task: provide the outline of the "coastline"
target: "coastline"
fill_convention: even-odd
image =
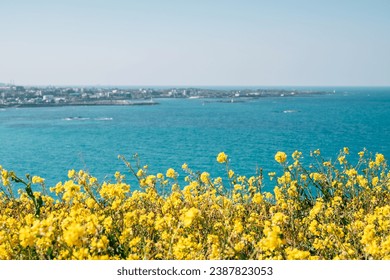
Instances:
[[[173,99],[177,98],[184,99],[219,99],[223,102],[243,102],[249,99],[254,99],[270,97],[287,97],[310,96],[330,94],[335,94],[335,91],[315,90],[273,89],[237,89],[223,90],[211,89],[189,88],[151,89],[90,88],[66,88],[9,86],[7,87],[0,87],[0,108],[25,107],[49,107],[72,106],[112,106],[155,105],[159,104],[154,99],[162,98]]]
[[[137,106],[154,105],[158,105],[161,103],[155,102],[149,102],[151,101],[145,102],[130,102],[126,100],[105,100],[107,101],[91,102],[81,102],[59,103],[33,103],[29,104],[29,103],[18,104],[6,105],[0,104],[0,108],[29,108],[50,107],[56,107],[79,106]]]

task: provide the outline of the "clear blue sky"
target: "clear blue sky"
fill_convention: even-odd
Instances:
[[[36,0],[32,1],[0,0],[0,83],[14,80],[16,84],[34,85],[249,85],[281,86],[286,85],[334,86],[353,85],[390,86],[390,0],[326,0],[321,1],[298,0],[284,1],[240,0],[232,1],[207,0],[187,1],[183,0],[85,1],[80,0],[54,1]]]

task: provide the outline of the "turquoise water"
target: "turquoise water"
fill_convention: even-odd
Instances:
[[[134,153],[138,153],[142,164],[148,164],[152,172],[165,172],[170,166],[181,172],[181,165],[185,162],[195,171],[208,171],[213,176],[223,175],[225,168],[214,160],[220,151],[224,151],[230,156],[232,168],[239,174],[248,175],[254,174],[257,167],[262,167],[265,172],[280,170],[272,158],[279,149],[290,154],[295,150],[302,150],[308,163],[309,152],[319,148],[324,156],[334,159],[344,146],[349,146],[352,155],[364,148],[390,156],[390,88],[336,88],[336,94],[304,97],[272,97],[233,103],[209,102],[217,100],[195,99],[165,99],[157,100],[161,104],[156,106],[132,106],[80,107],[12,108],[0,110],[0,165],[9,170],[14,170],[19,174],[28,173],[44,177],[49,185],[65,180],[69,169],[86,169],[101,180],[112,177],[116,170],[126,171],[124,164],[116,157],[121,154],[130,158]]]

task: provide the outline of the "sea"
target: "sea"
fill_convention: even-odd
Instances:
[[[350,147],[350,160],[356,162],[358,152],[365,148],[372,153],[383,153],[387,159],[390,155],[390,87],[370,87],[296,88],[290,90],[327,90],[330,94],[287,97],[268,97],[253,99],[234,99],[232,103],[219,99],[155,99],[160,104],[152,106],[80,106],[0,109],[0,163],[6,170],[13,170],[22,178],[25,174],[38,175],[44,178],[48,187],[67,180],[68,169],[85,170],[102,181],[112,181],[114,172],[119,171],[127,176],[130,183],[136,189],[136,184],[125,164],[117,157],[122,154],[136,166],[133,155],[137,154],[141,166],[148,165],[150,174],[165,173],[168,168],[174,168],[179,174],[179,181],[186,177],[181,167],[184,162],[195,172],[209,172],[212,177],[222,176],[226,178],[226,167],[216,162],[217,153],[224,151],[229,157],[229,167],[237,174],[248,176],[254,175],[261,169],[264,175],[274,170],[279,175],[283,170],[274,159],[276,151],[283,151],[290,155],[296,150],[303,152],[303,163],[309,166],[312,161],[309,154],[318,148],[325,159],[335,160],[343,147]],[[267,182],[264,187],[272,190],[275,182]]]

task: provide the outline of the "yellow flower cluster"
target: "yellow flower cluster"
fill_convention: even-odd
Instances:
[[[171,168],[164,174],[149,175],[147,165],[133,170],[129,162],[125,162],[140,183],[135,191],[131,189],[124,175],[115,172],[115,182],[101,182],[84,171],[69,171],[69,181],[61,182],[50,188],[50,192],[32,192],[31,184],[46,186],[43,178],[35,176],[22,179],[0,166],[1,179],[0,188],[0,259],[135,259],[139,260],[160,259],[196,260],[205,259],[390,259],[390,174],[383,154],[369,155],[366,151],[359,153],[359,161],[354,166],[348,162],[349,150],[345,147],[335,161],[323,159],[319,152],[312,153],[314,164],[305,170],[300,161],[301,153],[297,151],[291,156],[295,163],[290,166],[282,165],[283,170],[274,174],[276,180],[266,182],[261,173],[251,177],[240,176],[228,167],[226,178],[212,178],[208,172],[195,173],[185,164],[182,169],[186,173],[185,186],[180,186],[177,178],[180,173]],[[274,158],[278,163],[287,162],[287,155],[279,151]],[[217,158],[217,162],[229,164],[227,155],[221,152]],[[17,197],[11,192],[20,185],[26,188],[21,188]],[[274,183],[273,193],[262,191]],[[342,168],[337,168],[340,159],[342,157]]]
[[[280,152],[277,152],[275,156],[275,160],[279,163],[281,163],[281,164],[285,162],[287,158],[287,156],[284,152],[278,151]]]
[[[220,163],[224,163],[227,162],[228,157],[224,152],[220,152],[222,153],[219,153],[217,157],[217,161]]]

